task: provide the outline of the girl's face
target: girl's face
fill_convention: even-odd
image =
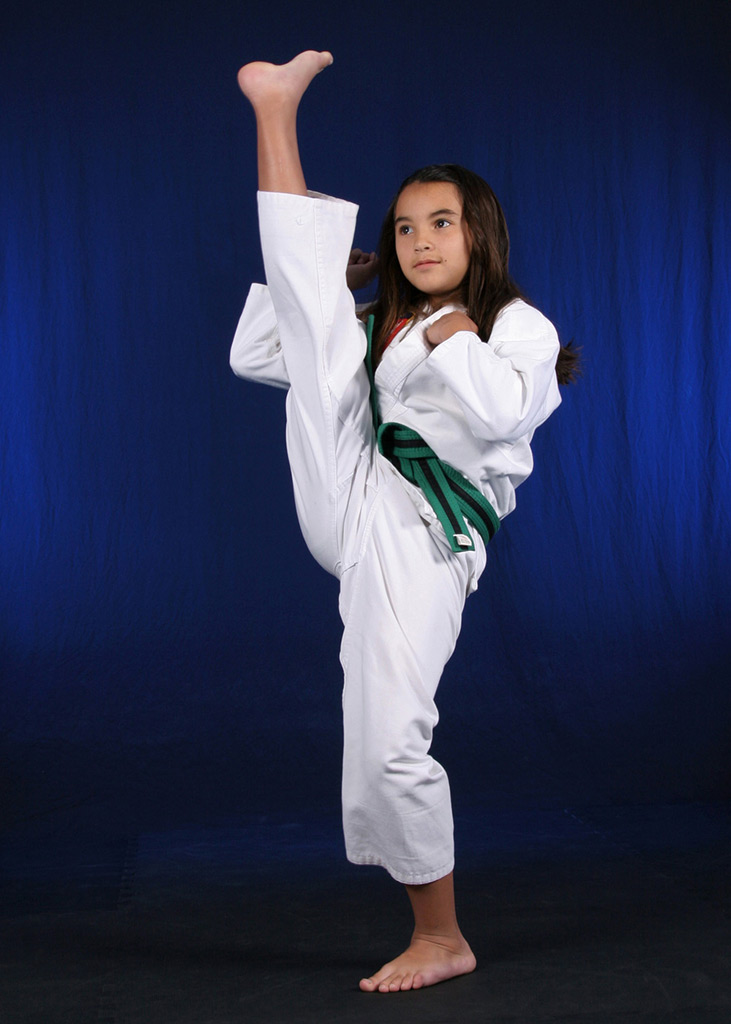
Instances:
[[[462,218],[462,203],[459,191],[453,184],[445,182],[412,183],[402,191],[397,200],[394,216],[396,253],[401,270],[408,281],[428,296],[434,309],[458,297],[460,287],[469,267],[471,243],[468,229]]]

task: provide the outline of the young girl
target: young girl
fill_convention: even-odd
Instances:
[[[456,166],[428,168],[406,180],[387,215],[381,238],[379,294],[368,326],[358,317],[345,275],[360,284],[375,273],[376,258],[351,251],[357,207],[307,191],[298,151],[295,114],[310,81],[333,61],[330,53],[306,51],[284,66],[256,63],[243,66],[237,78],[257,117],[260,232],[268,287],[253,284],[233,342],[230,364],[239,376],[287,388],[287,443],[299,522],[316,561],[340,579],[344,718],[343,823],[348,858],[354,863],[382,865],[407,890],[416,924],[407,950],[359,984],[364,991],[392,992],[430,985],[475,970],[476,960],[457,923],[453,886],[453,829],[448,777],[428,752],[438,715],[433,699],[444,667],[454,648],[466,596],[475,590],[486,561],[485,544],[514,506],[514,488],[530,474],[532,432],[559,404],[556,366],[560,348],[553,325],[523,300],[508,275],[508,237],[501,209],[486,183]]]

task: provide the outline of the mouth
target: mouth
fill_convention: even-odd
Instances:
[[[422,260],[414,264],[414,269],[416,269],[433,265],[437,265],[440,261],[431,259],[425,259],[427,260]]]

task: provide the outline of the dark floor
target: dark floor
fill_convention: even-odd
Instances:
[[[627,808],[474,810],[458,819],[458,893],[463,927],[479,959],[477,973],[430,989],[391,996],[359,993],[356,980],[395,953],[408,937],[409,915],[403,892],[379,869],[357,869],[344,863],[338,821],[295,814],[126,834],[76,821],[73,808],[60,808],[34,821],[17,824],[2,835],[2,900],[0,904],[0,1021],[4,1024],[205,1024],[345,1022],[578,1024],[731,1024],[731,815],[726,805]]]

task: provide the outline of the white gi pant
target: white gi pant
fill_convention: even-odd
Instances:
[[[321,565],[340,578],[340,611],[345,626],[340,656],[344,674],[343,826],[348,859],[354,863],[382,865],[400,883],[428,884],[450,872],[454,865],[453,826],[448,780],[444,769],[428,753],[438,716],[433,696],[458,636],[464,602],[485,566],[485,548],[474,530],[475,551],[453,554],[439,523],[410,483],[377,451],[369,401],[369,382],[363,361],[366,347],[364,326],[355,316],[353,299],[346,286],[345,269],[352,244],[356,207],[345,202],[275,193],[259,193],[260,232],[266,272],[290,384],[287,402],[287,445],[299,521],[308,547]]]

